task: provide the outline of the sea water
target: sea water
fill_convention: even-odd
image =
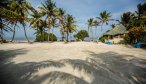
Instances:
[[[27,39],[24,37],[15,37],[13,41],[16,42],[27,42]],[[88,37],[83,40],[85,40],[89,41],[90,40],[97,40],[99,38],[94,38]],[[28,38],[30,42],[34,42],[35,41],[35,37],[28,37]],[[8,37],[6,37],[5,40],[10,41],[11,41],[12,38]],[[63,39],[61,37],[57,37],[57,41],[59,41]],[[69,40],[76,40],[76,39],[72,37],[73,38],[69,38]]]

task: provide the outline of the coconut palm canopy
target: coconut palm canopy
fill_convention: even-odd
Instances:
[[[123,34],[127,32],[126,30],[126,26],[125,28],[122,24],[117,24],[114,28],[104,34],[105,35],[116,35]]]

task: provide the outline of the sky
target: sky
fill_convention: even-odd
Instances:
[[[75,17],[77,28],[79,30],[83,29],[87,30],[87,26],[88,27],[86,24],[88,19],[91,18],[95,18],[99,16],[100,12],[104,11],[105,10],[111,13],[112,16],[111,19],[116,19],[120,20],[120,15],[121,17],[122,13],[130,11],[133,12],[135,12],[137,8],[137,4],[146,2],[146,0],[53,0],[51,1],[56,2],[56,6],[60,8],[63,8],[66,12],[67,13],[73,15],[73,17]],[[41,3],[44,3],[44,0],[28,0],[32,5],[33,7],[38,8],[36,7],[41,6]],[[34,32],[34,30],[27,25],[27,33],[28,37],[35,37]],[[17,28],[16,34],[16,38],[24,37],[23,29]],[[103,33],[108,30],[111,29],[111,24],[116,23],[111,21],[109,25],[104,25],[102,34]],[[54,32],[57,37],[61,37],[60,34],[59,29],[56,28]],[[101,35],[100,26],[99,26],[97,30],[97,37],[99,37]],[[5,37],[11,37],[12,35],[12,33],[7,33],[6,32]],[[94,30],[95,32],[95,27]]]

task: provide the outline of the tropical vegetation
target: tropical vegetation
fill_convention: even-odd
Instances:
[[[102,26],[103,28],[103,26],[105,22],[107,26],[108,24],[108,22],[114,20],[110,18],[112,17],[111,16],[110,12],[104,11],[100,13],[99,17],[96,17],[96,20],[93,19],[95,18],[91,18],[87,21],[88,29],[89,34],[91,32],[92,37],[92,41],[95,36],[96,38],[96,31],[98,30],[95,30],[95,34],[94,36],[93,27],[95,27],[97,29],[98,26],[101,26],[101,34],[103,30]]]
[[[79,30],[81,31],[77,31],[79,32],[73,36],[75,37],[77,41],[82,40],[83,42],[85,38],[88,37],[89,37],[88,32],[85,30]]]
[[[124,38],[126,42],[126,43],[130,43],[131,45],[131,43],[142,42],[146,42],[144,38],[146,38],[146,17],[145,19],[146,15],[146,3],[142,4],[138,4],[137,6],[137,10],[136,11],[132,13],[133,12],[127,12],[123,13],[122,17],[121,15],[121,19],[120,23],[124,25],[127,29],[128,33],[126,34]]]
[[[26,28],[26,24],[29,24],[32,29],[36,30],[35,35],[36,33],[36,39],[40,38],[40,37],[44,37],[41,40],[42,41],[45,41],[46,39],[46,34],[48,34],[48,41],[54,41],[54,39],[50,39],[50,36],[57,37],[53,34],[55,28],[60,28],[60,32],[63,38],[65,38],[65,41],[68,41],[68,37],[69,35],[77,30],[75,22],[76,23],[75,19],[72,15],[68,14],[66,14],[64,10],[61,8],[56,7],[56,3],[51,0],[45,0],[43,4],[42,2],[42,6],[39,6],[37,9],[33,8],[29,2],[25,0],[2,0],[0,3],[0,38],[3,43],[4,41],[3,34],[4,31],[9,32],[13,32],[12,39],[12,43],[15,37],[16,27],[18,27],[18,29],[22,27],[24,29],[24,33],[26,38],[28,42],[30,42],[27,36]],[[52,33],[50,33],[51,31],[49,30],[52,30]],[[38,41],[41,41],[39,39]],[[21,25],[23,26],[18,26]],[[56,42],[56,37],[55,40]]]
[[[104,24],[108,25],[110,21],[115,21],[114,19],[111,19],[111,13],[107,11],[103,11],[96,16],[98,17],[93,18],[89,18],[89,20],[87,20],[88,32],[86,30],[82,30],[78,32],[77,31],[76,19],[71,15],[70,14],[66,14],[65,10],[56,6],[56,3],[51,0],[46,0],[37,8],[36,9],[32,7],[31,3],[28,2],[30,1],[22,0],[1,0],[0,3],[0,40],[1,42],[5,42],[4,36],[5,32],[13,32],[11,42],[13,42],[15,38],[16,28],[21,30],[21,27],[24,31],[24,34],[27,41],[30,42],[28,37],[27,35],[26,28],[27,28],[26,24],[29,24],[30,28],[35,29],[36,41],[57,41],[57,38],[54,32],[54,30],[58,28],[60,30],[61,38],[62,36],[62,41],[69,41],[69,36],[72,36],[72,34],[76,34],[73,36],[78,39],[84,40],[85,37],[92,37],[93,41],[95,37],[99,37],[97,35],[98,28],[99,30],[98,26],[101,26],[101,33],[99,31],[98,33],[102,34],[103,34],[103,26]],[[126,43],[145,42],[146,42],[145,37],[146,39],[146,3],[141,4],[141,3],[137,5],[137,10],[134,12],[125,12],[121,15],[121,19],[116,21],[121,24],[125,26],[126,27],[128,32],[127,33],[124,38]],[[116,26],[112,23],[112,27]],[[103,38],[101,38],[103,41],[104,36]]]
[[[126,27],[126,31],[127,31],[125,35],[124,33],[124,42],[127,44],[131,44],[139,42],[146,43],[146,38],[145,40],[146,36],[146,3],[142,3],[144,4],[138,4],[137,6],[137,10],[134,12],[124,12],[121,16],[120,20],[115,20],[118,21],[118,24],[121,24],[125,26]],[[106,36],[102,36],[99,40],[103,41],[107,39],[107,38],[104,37]],[[114,24],[110,25],[113,27],[116,25]]]

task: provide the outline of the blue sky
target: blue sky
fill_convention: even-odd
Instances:
[[[85,29],[87,30],[87,25],[85,24],[89,18],[94,18],[99,16],[99,13],[105,10],[106,10],[111,13],[112,17],[112,19],[120,19],[120,15],[124,12],[130,11],[133,12],[137,9],[136,7],[138,3],[142,3],[146,1],[144,0],[51,0],[55,2],[56,2],[57,7],[63,8],[68,13],[74,16],[76,21],[77,21],[76,23],[78,26],[78,30]],[[29,0],[33,7],[37,8],[37,7],[42,5],[40,4],[44,2],[44,0],[43,0]],[[28,25],[27,28],[28,37],[36,37],[34,36],[34,32],[31,28],[30,29]],[[17,29],[16,33],[16,37],[24,37],[23,30],[21,29]],[[109,22],[111,23],[108,25],[105,25],[103,26],[104,30],[103,32],[108,30],[112,28],[111,27],[110,24],[114,23],[116,22]],[[56,29],[55,31],[55,35],[57,35],[57,37],[60,37],[59,29]],[[100,32],[100,28],[99,26],[97,31],[98,35],[102,34]],[[10,37],[12,34],[10,33],[5,34],[6,37]]]

